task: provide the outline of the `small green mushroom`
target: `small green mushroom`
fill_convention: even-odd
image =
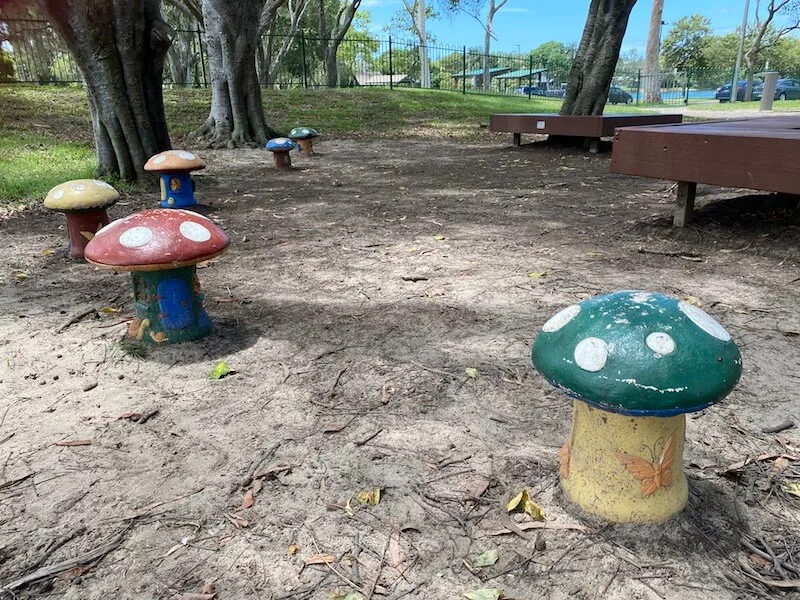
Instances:
[[[576,399],[572,432],[561,453],[562,486],[572,501],[587,512],[618,522],[660,522],[684,507],[688,493],[681,465],[686,413],[701,410],[727,396],[741,376],[741,355],[726,330],[704,311],[683,301],[656,293],[624,291],[593,298],[565,308],[545,323],[532,348],[533,365],[552,384]]]

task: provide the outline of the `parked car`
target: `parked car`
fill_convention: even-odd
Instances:
[[[621,88],[616,86],[613,86],[609,88],[608,102],[612,104],[617,104],[619,103],[628,104],[633,102],[633,98],[630,94],[626,92]]]
[[[775,89],[774,100],[787,100],[800,99],[800,81],[794,79],[784,78],[777,80]],[[763,94],[763,81],[753,85],[752,96],[752,100],[760,100]]]
[[[549,97],[556,98],[563,98],[565,94],[565,89],[548,89],[544,87],[536,86],[519,86],[514,91],[514,95],[528,95]]]
[[[731,84],[729,83],[721,86],[716,90],[715,97],[717,99],[722,103],[731,101]],[[737,82],[736,90],[736,97],[737,101],[744,101],[747,80],[741,80]],[[758,98],[755,97],[755,90],[757,85],[763,85],[763,80],[754,80],[753,85],[753,95],[751,98],[753,100],[760,98],[760,93]]]

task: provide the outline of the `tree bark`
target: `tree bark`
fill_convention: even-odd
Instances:
[[[325,0],[317,0],[318,36],[323,47],[323,63],[325,71],[327,87],[337,87],[339,83],[337,57],[338,49],[348,30],[357,11],[361,4],[362,0],[342,0],[332,25],[329,28],[325,10]]]
[[[592,0],[579,48],[569,73],[567,90],[560,114],[565,115],[601,115],[604,109],[631,10],[637,0]]]
[[[99,176],[114,176],[131,181],[146,177],[143,167],[149,157],[171,147],[163,106],[162,87],[164,59],[174,32],[161,18],[159,0],[37,0],[37,4],[61,35],[83,76],[94,130]]]
[[[660,39],[664,0],[653,0],[652,8],[647,40],[645,63],[645,70],[648,79],[645,88],[645,103],[660,103],[661,99],[660,60]]]
[[[194,136],[206,139],[211,148],[260,146],[276,134],[268,125],[264,116],[261,92],[256,69],[256,54],[259,19],[266,0],[202,0],[203,16],[206,32],[206,46],[210,70],[212,97],[209,115],[204,124],[194,132]]]
[[[484,91],[491,91],[490,52],[491,40],[493,37],[493,20],[497,12],[506,4],[507,0],[500,0],[497,4],[495,0],[489,0],[489,5],[487,11],[485,26],[483,68],[484,73],[483,77]]]

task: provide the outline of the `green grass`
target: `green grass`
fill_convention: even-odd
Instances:
[[[263,90],[265,116],[272,127],[284,132],[298,125],[312,126],[326,136],[347,137],[451,137],[476,140],[485,134],[489,114],[504,112],[557,112],[561,106],[559,100],[518,96],[505,97],[432,90],[351,88],[347,89],[319,89]],[[92,129],[85,94],[80,86],[0,86],[0,205],[16,200],[30,201],[42,199],[51,187],[66,180],[90,177],[94,168]],[[176,89],[164,91],[165,110],[173,142],[179,146],[184,143],[187,135],[206,119],[210,103],[210,91],[203,89]],[[636,112],[631,107],[609,106],[607,112]]]
[[[0,200],[29,199],[39,197],[43,198],[49,189],[67,180],[92,177],[96,164],[94,153],[87,144],[60,140],[53,137],[23,134],[15,135],[0,135]]]
[[[723,103],[716,101],[702,104],[702,110],[718,111],[749,110],[758,110],[760,105],[760,101],[742,102],[736,102],[732,104],[728,102]],[[788,112],[800,110],[800,100],[780,101],[773,101],[772,112]],[[698,105],[696,108],[700,108]]]

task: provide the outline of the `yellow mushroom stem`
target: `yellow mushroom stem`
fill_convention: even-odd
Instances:
[[[687,482],[681,466],[685,435],[685,415],[662,417],[624,415],[601,410],[576,399],[570,437],[560,452],[562,488],[570,500],[586,513],[619,523],[659,523],[682,510],[688,499]]]

